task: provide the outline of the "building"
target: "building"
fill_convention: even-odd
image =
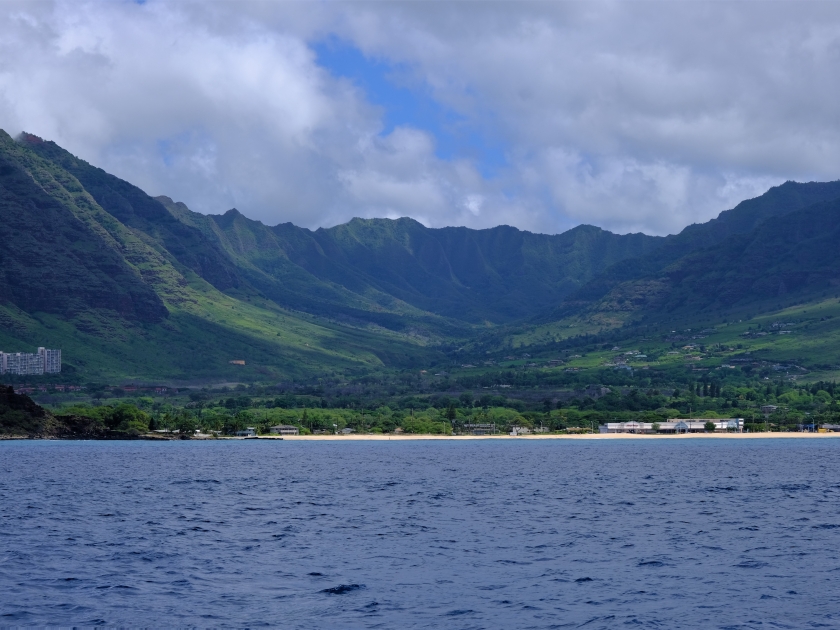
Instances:
[[[42,375],[44,372],[43,358],[38,354],[28,353],[4,353],[5,373],[17,375]]]
[[[61,349],[47,349],[39,346],[36,353],[7,353],[0,351],[0,374],[31,375],[53,374],[61,372]]]
[[[473,434],[474,435],[481,435],[496,434],[496,427],[495,423],[465,423],[463,426],[464,430]]]
[[[658,425],[658,431],[653,430],[653,423],[639,422],[634,421],[618,423],[608,423],[599,427],[599,433],[617,433],[640,434],[667,433],[701,433],[706,431],[705,427],[706,423],[711,422],[715,424],[715,432],[742,432],[744,422],[743,418],[718,419],[704,419],[673,419],[666,422],[654,423]]]
[[[61,349],[47,349],[39,346],[38,352],[43,358],[44,374],[61,373]]]
[[[256,429],[253,427],[249,427],[243,430],[236,431],[235,435],[241,437],[247,437],[256,436]]]
[[[276,426],[270,427],[270,434],[289,435],[299,435],[299,428],[291,425],[278,425]]]

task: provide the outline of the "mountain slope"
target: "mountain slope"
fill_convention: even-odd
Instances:
[[[779,308],[793,300],[811,299],[820,294],[838,293],[840,279],[840,199],[816,204],[791,213],[766,220],[747,234],[732,236],[716,246],[696,251],[685,256],[656,275],[618,285],[595,306],[598,312],[618,309],[631,310],[649,319],[658,318],[674,313],[722,313],[730,310],[750,308],[759,311]]]
[[[126,319],[147,322],[159,322],[169,314],[162,300],[144,278],[142,265],[134,264],[125,256],[133,238],[124,231],[114,230],[101,211],[76,179],[27,151],[6,134],[0,131],[0,242],[4,243],[0,251],[0,288],[4,301],[13,303],[24,310],[36,310],[57,313],[72,313],[89,308],[107,309]]]
[[[0,348],[6,351],[27,350],[39,345],[62,347],[67,371],[90,378],[115,376],[123,378],[281,378],[308,377],[328,370],[369,369],[386,364],[403,366],[429,356],[427,349],[399,338],[338,327],[287,311],[252,292],[239,297],[223,293],[198,274],[227,267],[235,279],[238,269],[198,231],[175,220],[163,206],[127,184],[103,175],[111,188],[94,183],[98,197],[112,204],[108,213],[79,179],[62,166],[67,157],[51,162],[37,138],[16,142],[4,133],[0,135],[0,226],[3,292],[0,296]],[[123,210],[127,226],[114,215],[117,196],[112,190],[131,194],[131,208],[147,208],[141,212]],[[185,254],[176,256],[166,246],[184,246]],[[246,368],[229,364],[235,358],[246,360]],[[211,265],[190,265],[212,256]],[[85,168],[76,166],[73,171],[89,176]],[[188,246],[187,238],[199,243],[195,248]],[[155,217],[156,205],[163,214]]]
[[[530,316],[556,302],[612,263],[654,250],[661,239],[640,234],[616,235],[592,226],[582,226],[558,235],[534,234],[506,226],[483,230],[460,228],[429,229],[410,219],[391,221],[383,219],[365,220],[355,219],[349,223],[316,232],[315,236],[326,252],[335,252],[334,257],[341,265],[361,272],[370,284],[412,305],[443,315],[475,323],[486,321],[500,323]]]
[[[703,224],[695,224],[687,227],[679,234],[666,237],[658,248],[652,252],[611,267],[588,282],[577,291],[566,298],[560,306],[541,320],[548,321],[591,310],[602,300],[623,283],[657,275],[670,265],[690,253],[705,248],[713,247],[731,236],[747,234],[771,218],[782,216],[820,202],[840,199],[840,181],[824,183],[803,183],[789,182],[773,188],[759,197],[742,202],[732,209],[721,213],[717,218]]]
[[[616,235],[592,226],[582,226],[558,235],[534,234],[506,226],[485,230],[458,228],[430,229],[411,219],[355,219],[344,225],[311,231],[286,223],[271,228],[231,210],[223,215],[202,216],[163,196],[158,199],[180,220],[196,227],[236,261],[243,278],[279,304],[322,315],[369,321],[395,329],[415,324],[439,327],[447,332],[464,332],[463,324],[501,323],[532,316],[555,303],[613,263],[655,250],[662,239],[641,234]]]

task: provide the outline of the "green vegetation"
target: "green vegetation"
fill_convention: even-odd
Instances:
[[[674,236],[617,235],[586,225],[552,237],[501,226],[490,230],[429,229],[412,220],[356,219],[344,225],[311,231],[288,224],[268,227],[233,210],[218,216],[200,215],[166,197],[156,198],[40,139],[26,134],[16,141],[0,131],[0,349],[17,352],[43,345],[63,349],[64,373],[40,378],[7,377],[12,385],[76,384],[87,388],[73,394],[50,389],[33,395],[57,413],[87,420],[104,431],[128,433],[193,426],[224,432],[244,424],[297,423],[305,432],[350,428],[356,431],[442,433],[475,424],[584,432],[611,418],[663,421],[671,417],[745,417],[754,428],[790,427],[834,418],[834,386],[812,392],[812,382],[833,383],[840,372],[840,290],[837,279],[840,201],[840,183],[785,184]],[[170,392],[151,401],[115,393],[126,386],[169,385]],[[173,384],[209,396],[204,401],[171,394]],[[252,403],[239,404],[237,391],[241,384]],[[134,405],[141,414],[129,417],[121,403]],[[772,415],[759,412],[762,404],[779,407]]]
[[[303,378],[331,370],[345,371],[364,370],[383,365],[409,365],[435,357],[435,351],[404,335],[345,326],[281,307],[235,277],[236,267],[195,229],[176,220],[164,207],[132,186],[74,158],[51,143],[28,137],[21,144],[0,132],[0,234],[3,244],[2,300],[0,304],[0,348],[12,352],[43,344],[64,349],[65,374],[72,379],[204,379],[239,380]],[[244,360],[246,365],[231,365],[231,360]]]
[[[595,431],[605,422],[633,420],[657,424],[674,418],[744,418],[749,431],[793,431],[807,429],[812,425],[840,424],[840,388],[832,381],[798,383],[771,369],[726,369],[698,375],[674,369],[651,369],[634,372],[601,368],[587,374],[554,367],[531,367],[527,365],[467,371],[457,374],[431,378],[413,373],[384,372],[347,381],[323,379],[316,385],[258,385],[210,388],[181,388],[159,392],[90,385],[76,392],[45,391],[34,396],[53,416],[85,418],[112,436],[130,436],[152,431],[190,435],[198,428],[205,433],[225,435],[253,426],[263,435],[277,424],[297,426],[302,434],[329,433],[350,429],[356,433],[462,434],[471,432],[470,425],[495,425],[496,432],[507,433],[515,426],[537,432],[581,433]],[[598,374],[603,386],[584,385],[584,379]]]

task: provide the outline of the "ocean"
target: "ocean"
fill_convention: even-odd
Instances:
[[[840,441],[779,439],[523,440],[451,441],[217,441],[185,442],[0,441],[0,626],[157,626],[327,628],[779,628],[840,627]]]

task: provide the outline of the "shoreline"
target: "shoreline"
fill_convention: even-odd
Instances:
[[[675,435],[621,434],[569,434],[514,436],[506,435],[438,435],[422,434],[400,435],[378,434],[352,435],[295,435],[276,436],[272,435],[258,436],[258,440],[291,441],[346,441],[416,441],[420,440],[433,441],[438,440],[461,441],[488,440],[656,440],[713,439],[733,440],[750,439],[840,439],[840,433],[792,433],[720,433],[716,434],[694,433]],[[38,436],[12,435],[0,435],[0,442],[7,441],[30,440],[67,441],[79,440],[88,441],[151,441],[166,442],[183,440],[174,436],[145,435],[117,437],[71,436]],[[211,436],[201,435],[182,441],[254,440],[254,438],[227,436]]]
[[[512,436],[508,435],[454,436],[413,434],[414,435],[354,435],[340,436],[334,435],[282,436],[283,440],[296,441],[358,441],[373,440],[377,441],[424,440],[568,440],[609,440],[620,439],[645,440],[720,439],[778,439],[783,438],[806,439],[823,439],[840,438],[840,433],[724,433],[714,434],[694,433],[675,435],[615,434],[584,434]],[[273,436],[259,436],[259,439],[279,439]]]

